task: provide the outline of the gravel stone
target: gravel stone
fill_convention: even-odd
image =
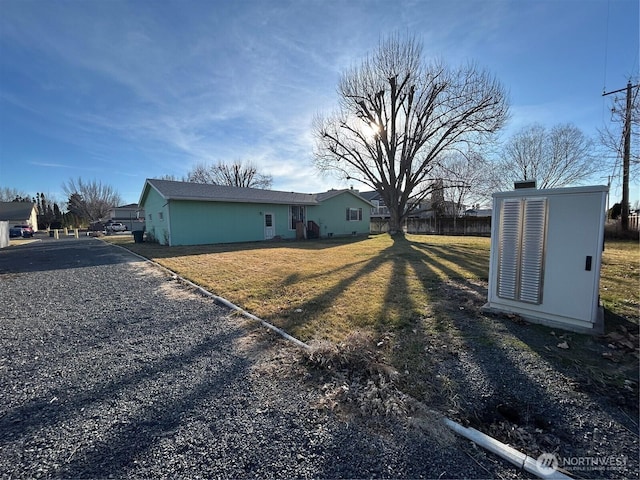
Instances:
[[[406,422],[350,416],[322,407],[324,392],[305,369],[298,349],[269,331],[238,316],[180,283],[176,278],[126,252],[93,238],[43,240],[0,251],[0,478],[512,478],[531,478],[527,474],[459,437],[445,434],[441,439]],[[467,390],[458,392],[459,409],[450,413],[459,421],[473,422],[464,412],[487,410],[505,389],[527,389],[541,423],[584,416],[584,427],[547,429],[551,444],[585,439],[596,453],[612,454],[611,445],[620,436],[630,460],[626,470],[619,470],[611,476],[637,476],[637,434],[623,427],[621,418],[600,414],[598,398],[570,389],[571,378],[548,378],[556,372],[533,354],[512,358],[515,349],[470,348],[451,355],[439,365],[439,375],[466,379]],[[536,373],[536,386],[507,367],[505,358]],[[472,305],[465,305],[465,315],[474,310]]]

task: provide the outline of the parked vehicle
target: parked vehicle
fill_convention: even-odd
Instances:
[[[126,225],[122,223],[116,222],[117,223],[112,223],[106,227],[108,231],[117,232],[127,231],[127,227]]]
[[[33,237],[34,232],[32,228],[28,225],[17,225],[10,229],[10,237],[19,237],[28,238]]]

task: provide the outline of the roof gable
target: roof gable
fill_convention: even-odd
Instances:
[[[370,207],[374,205],[367,199],[362,196],[357,190],[349,189],[343,189],[339,190],[329,190],[329,191],[317,194],[316,195],[319,202],[322,202],[335,197],[343,194],[347,194],[351,195],[355,197],[361,201],[370,205]]]

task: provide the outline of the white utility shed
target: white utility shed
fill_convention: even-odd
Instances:
[[[530,321],[579,332],[601,333],[603,329],[603,310],[599,302],[599,285],[602,254],[604,247],[604,232],[607,186],[590,186],[540,190],[529,188],[493,194],[493,208],[488,303],[484,306],[485,310],[517,314]]]

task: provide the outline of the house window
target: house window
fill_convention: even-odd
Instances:
[[[293,205],[295,206],[290,206],[290,230],[296,230],[296,225],[299,221],[304,223],[305,206],[297,206]]]
[[[152,221],[152,214],[150,213],[149,212],[148,217],[149,221]]]
[[[158,215],[159,220],[162,221],[163,219],[163,212],[159,212]]]
[[[346,211],[346,220],[349,221],[361,221],[362,219],[362,208],[347,208]]]

